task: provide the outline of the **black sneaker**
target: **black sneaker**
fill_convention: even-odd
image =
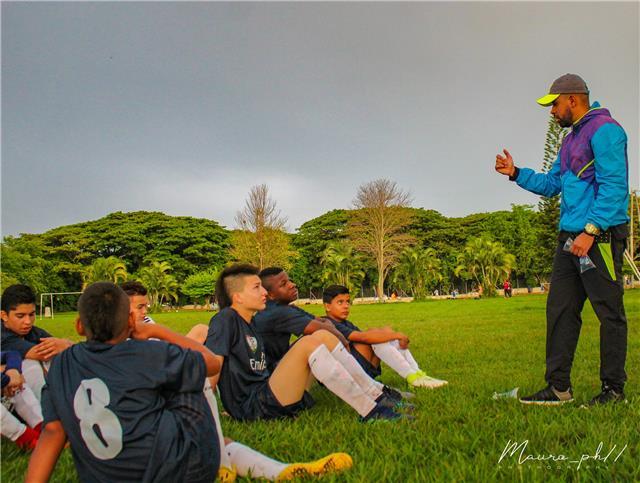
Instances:
[[[382,420],[383,421],[391,421],[401,419],[403,416],[395,412],[391,409],[387,407],[380,404],[376,404],[376,406],[365,416],[359,418],[359,421],[365,423],[369,423]]]
[[[401,391],[386,385],[384,385],[382,390],[384,395],[388,397],[397,401],[405,400],[409,400],[415,398],[415,394],[405,391]]]
[[[589,401],[588,406],[592,406],[604,404],[611,403],[627,402],[623,391],[616,391],[608,385],[604,384],[600,393]]]
[[[565,392],[556,390],[552,385],[548,385],[546,388],[541,390],[530,396],[520,398],[519,401],[524,404],[540,405],[555,406],[560,405],[574,401],[571,387]]]
[[[376,403],[380,405],[384,406],[397,412],[403,410],[411,412],[415,410],[415,405],[408,403],[404,401],[398,401],[387,396],[384,393],[376,399]]]

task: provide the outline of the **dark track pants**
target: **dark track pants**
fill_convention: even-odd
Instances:
[[[567,237],[571,235],[575,239],[576,234],[561,233],[560,239],[554,259],[550,290],[547,303],[546,381],[559,390],[566,390],[571,384],[570,373],[582,323],[581,312],[585,301],[588,297],[600,322],[600,377],[602,382],[621,392],[626,381],[625,364],[627,348],[627,323],[623,303],[622,263],[626,240],[610,237],[610,242],[594,243],[588,254],[596,267],[581,274],[579,258],[562,250]]]

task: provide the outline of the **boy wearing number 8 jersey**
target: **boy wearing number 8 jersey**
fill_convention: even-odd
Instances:
[[[154,482],[159,481],[212,482],[216,477],[219,461],[218,441],[212,416],[202,391],[205,379],[219,373],[219,365],[211,352],[202,345],[156,324],[137,323],[129,311],[129,300],[126,294],[112,283],[100,282],[87,287],[79,301],[79,317],[75,325],[79,334],[86,336],[87,341],[73,346],[56,357],[51,366],[42,397],[44,430],[30,461],[26,482],[48,481],[68,437],[80,481],[118,482],[131,481]]]

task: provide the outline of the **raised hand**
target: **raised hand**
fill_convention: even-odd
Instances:
[[[495,170],[504,175],[511,176],[515,173],[515,168],[512,156],[510,154],[507,149],[503,149],[504,157],[500,154],[496,154]]]

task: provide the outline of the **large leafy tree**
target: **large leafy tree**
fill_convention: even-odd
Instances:
[[[364,264],[363,257],[355,251],[353,246],[349,243],[345,241],[333,242],[328,245],[322,253],[321,259],[322,273],[322,280],[328,284],[336,284],[346,286],[352,294],[356,293],[365,275],[363,268]]]
[[[495,290],[500,279],[508,276],[515,265],[515,256],[507,252],[503,245],[484,237],[471,238],[466,244],[463,250],[458,256],[458,265],[456,268],[456,275],[460,275],[465,278],[475,280],[479,286],[482,286],[484,294],[489,297],[495,295]]]
[[[396,183],[387,179],[378,179],[360,186],[356,195],[354,202],[355,211],[349,222],[349,237],[356,249],[373,258],[377,272],[376,292],[380,298],[384,292],[384,283],[388,274],[404,248],[412,244],[415,239],[408,232],[412,219],[412,210],[407,209],[410,202],[410,195],[398,187]]]
[[[433,288],[443,277],[441,271],[442,264],[433,248],[407,247],[403,251],[395,268],[392,277],[393,281],[398,287],[408,291],[415,298],[425,298],[429,289]]]
[[[166,262],[152,261],[149,266],[141,268],[138,274],[138,279],[146,288],[148,292],[150,304],[153,310],[157,310],[167,300],[171,299],[178,300],[178,283],[174,276],[169,273],[173,268]]]
[[[173,217],[162,213],[141,211],[128,213],[116,212],[98,220],[56,228],[41,235],[52,260],[81,272],[83,266],[89,265],[96,258],[106,258],[113,256],[126,261],[130,271],[135,272],[152,261],[165,261],[170,264],[176,277],[181,279],[204,268],[223,265],[228,261],[229,233],[214,221],[189,217]]]

